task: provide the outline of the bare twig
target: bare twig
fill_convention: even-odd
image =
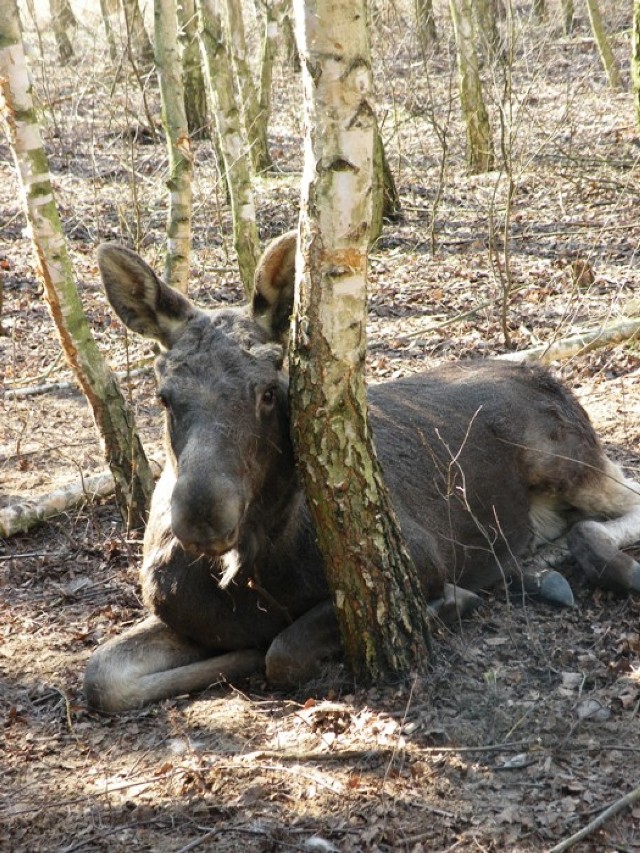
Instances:
[[[548,853],[562,853],[600,828],[605,822],[625,808],[636,802],[640,797],[640,785],[616,801],[596,818],[580,830],[571,836],[549,850]]]

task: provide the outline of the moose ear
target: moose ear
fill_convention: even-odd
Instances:
[[[187,323],[197,312],[188,299],[162,282],[150,267],[133,251],[114,243],[104,243],[98,249],[98,264],[109,302],[125,325],[133,331],[158,341],[168,350],[179,337]]]
[[[252,303],[252,315],[268,330],[274,340],[286,342],[289,329],[290,318],[293,308],[295,281],[295,262],[297,243],[297,231],[290,231],[272,241],[265,250],[258,264],[254,279],[254,291]]]

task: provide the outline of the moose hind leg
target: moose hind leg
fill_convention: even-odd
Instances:
[[[264,654],[257,650],[249,649],[213,656],[196,644],[179,636],[156,617],[152,616],[114,639],[97,648],[89,661],[85,675],[85,695],[90,706],[104,712],[116,713],[141,707],[146,704],[183,693],[201,690],[221,680],[234,680],[248,676],[264,667]]]
[[[274,638],[266,654],[266,674],[269,681],[291,686],[296,686],[318,675],[323,662],[339,655],[341,646],[338,626],[332,602],[328,600],[317,605],[297,619]]]
[[[568,541],[569,547],[591,583],[608,589],[640,592],[640,564],[620,549],[640,541],[640,485],[626,478],[618,466],[607,460],[601,480],[578,496],[574,504],[587,515],[593,515],[606,518],[602,520],[588,518],[575,524],[569,534]]]

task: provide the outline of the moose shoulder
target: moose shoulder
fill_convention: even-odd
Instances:
[[[293,300],[295,234],[289,233],[271,243],[260,262],[252,305],[204,312],[165,285],[135,253],[116,245],[104,244],[98,252],[101,273],[111,306],[130,329],[158,341],[165,350],[156,363],[159,400],[165,408],[167,463],[153,498],[144,546],[141,586],[150,617],[94,651],[84,682],[89,703],[103,710],[118,711],[249,674],[264,667],[270,680],[291,683],[313,676],[322,660],[339,652],[338,631],[311,522],[296,475],[289,430],[287,377],[283,369],[283,347]],[[607,458],[587,416],[573,395],[542,369],[488,361],[452,365],[370,388],[370,420],[378,452],[408,548],[431,606],[443,619],[456,618],[477,604],[475,593],[509,576],[521,580],[525,589],[563,605],[573,601],[567,581],[555,570],[522,569],[520,560],[540,544],[568,533],[569,548],[592,583],[623,591],[640,591],[640,565],[620,549],[640,539],[640,488]]]

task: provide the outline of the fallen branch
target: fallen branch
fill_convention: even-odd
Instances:
[[[502,360],[511,361],[519,363],[533,361],[544,364],[549,364],[555,361],[568,359],[578,355],[582,355],[592,350],[605,346],[617,344],[632,338],[640,333],[640,319],[628,319],[617,323],[601,327],[596,330],[579,333],[561,340],[520,351],[496,356]]]
[[[7,538],[17,533],[24,532],[41,523],[47,519],[64,512],[87,501],[91,502],[97,498],[111,495],[114,491],[114,481],[112,475],[108,472],[81,478],[80,482],[74,482],[52,492],[32,500],[25,500],[0,509],[0,537]],[[156,479],[160,472],[160,466],[151,460],[152,471]]]
[[[597,830],[609,819],[625,808],[636,802],[640,797],[640,786],[634,789],[623,797],[616,801],[596,818],[580,830],[549,850],[548,853],[562,853]]]
[[[60,381],[59,382],[43,383],[35,385],[18,387],[7,387],[4,393],[6,397],[10,399],[18,399],[53,392],[67,391],[80,394],[83,392],[76,381]],[[146,365],[129,371],[117,371],[115,375],[119,380],[123,380],[150,373],[152,368],[151,364]]]

